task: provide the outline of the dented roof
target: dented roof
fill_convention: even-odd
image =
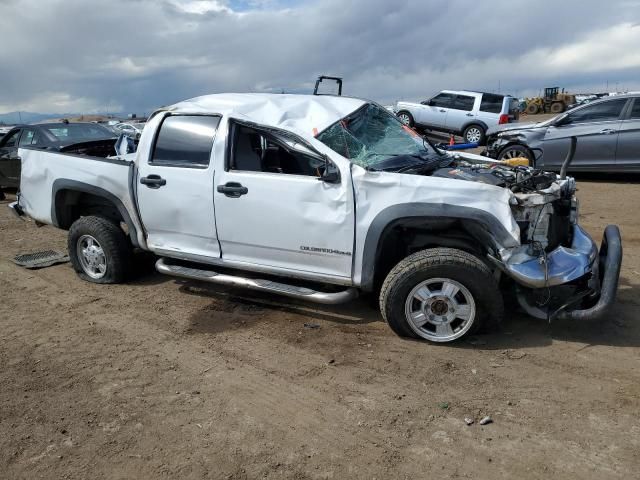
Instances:
[[[355,111],[368,102],[361,99],[338,96],[248,93],[240,94],[215,94],[202,96],[184,101],[163,109],[179,113],[214,113],[242,118],[264,125],[295,131],[304,136],[312,136],[328,127],[340,119]]]

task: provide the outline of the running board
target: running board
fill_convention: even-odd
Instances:
[[[315,291],[309,288],[295,286],[264,279],[257,279],[228,275],[209,270],[188,267],[180,265],[167,264],[162,257],[156,263],[156,270],[162,274],[223,285],[231,286],[272,293],[322,304],[339,304],[347,302],[356,298],[359,294],[355,288],[350,288],[337,292],[331,293]]]

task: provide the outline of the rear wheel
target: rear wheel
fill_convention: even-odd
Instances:
[[[131,261],[131,250],[125,234],[115,223],[102,217],[88,216],[76,220],[70,228],[68,238],[68,247],[70,259],[74,269],[82,279],[90,282],[104,284],[119,283],[125,280]]]
[[[409,112],[405,111],[402,111],[398,112],[397,117],[403,124],[412,128],[415,126],[414,118],[412,116]]]
[[[564,104],[561,102],[555,102],[551,104],[550,108],[550,112],[556,114],[560,113],[564,111]]]
[[[478,125],[470,125],[464,130],[463,134],[464,140],[465,138],[466,143],[475,143],[482,144],[485,139],[485,130],[482,126]]]
[[[498,156],[498,160],[508,160],[516,158],[527,158],[530,166],[534,166],[533,156],[530,150],[526,146],[516,144],[508,146],[501,151]]]
[[[383,316],[394,332],[401,336],[419,338],[440,343],[451,342],[471,333],[477,332],[481,327],[498,323],[502,318],[504,308],[501,292],[488,267],[476,257],[464,251],[446,248],[437,248],[420,251],[401,261],[388,275],[382,287],[380,297],[380,307]]]
[[[526,107],[525,112],[530,115],[537,114],[539,110],[538,105],[534,104],[528,104]]]

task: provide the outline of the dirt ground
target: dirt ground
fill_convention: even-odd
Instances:
[[[640,220],[640,179],[579,178],[583,225],[599,239],[607,222],[621,224],[625,253],[618,304],[608,320],[594,324],[546,323],[510,311],[500,331],[448,346],[398,339],[364,300],[332,309],[177,280],[148,271],[126,285],[100,286],[81,281],[66,264],[35,271],[22,270],[10,261],[18,253],[65,247],[65,232],[13,219],[3,201],[0,206],[0,478],[66,478],[73,479],[176,478],[253,479],[260,478],[335,479],[499,478],[636,479],[640,468]],[[487,414],[494,420],[487,426],[477,424]],[[463,418],[474,417],[475,423],[468,427]]]

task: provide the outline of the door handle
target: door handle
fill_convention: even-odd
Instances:
[[[446,113],[446,111],[447,110],[443,109],[438,110],[442,113]]]
[[[217,192],[222,193],[226,196],[232,198],[237,198],[248,193],[248,188],[243,186],[239,183],[235,182],[229,182],[224,185],[217,185]]]
[[[475,116],[471,113],[467,113],[466,116],[471,117]]]
[[[604,129],[599,132],[602,134],[613,134],[617,132],[616,130],[612,129]]]
[[[158,175],[148,175],[150,176],[140,178],[140,183],[147,186],[149,188],[157,189],[162,186],[166,185],[166,180],[162,178]]]

